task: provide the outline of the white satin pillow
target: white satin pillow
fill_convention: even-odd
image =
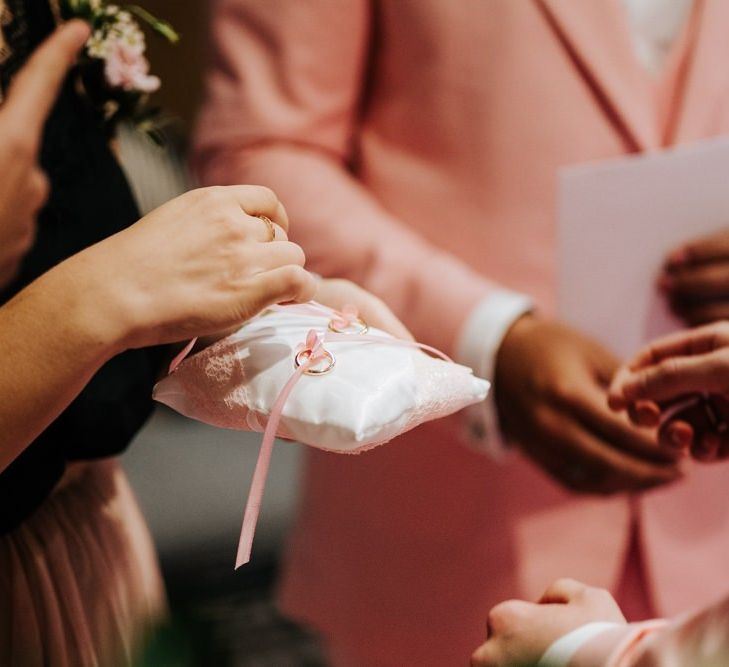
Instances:
[[[334,336],[337,340],[324,340],[324,348],[334,356],[335,366],[324,375],[301,375],[283,406],[276,434],[280,437],[294,440],[329,451],[356,453],[377,446],[424,422],[445,416],[484,399],[488,393],[489,383],[473,376],[471,369],[427,355],[417,347],[401,344],[383,331],[371,328],[364,338],[374,337],[378,340],[359,340],[357,336]],[[155,387],[154,399],[189,417],[223,428],[264,431],[279,395],[295,371],[295,358],[311,331],[330,336],[328,325],[338,314],[317,304],[301,306],[280,306],[269,310],[245,324],[235,333],[183,361],[177,369]]]

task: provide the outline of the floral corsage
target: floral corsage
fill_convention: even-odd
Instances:
[[[79,60],[79,86],[83,94],[102,114],[111,134],[119,121],[130,120],[157,141],[160,121],[160,109],[148,107],[149,95],[160,87],[160,79],[150,73],[150,64],[145,54],[146,50],[145,35],[140,25],[140,21],[150,27],[152,31],[174,44],[179,41],[179,36],[169,23],[159,19],[137,5],[121,5],[108,3],[104,0],[65,0],[62,4],[62,19],[82,18],[92,26],[93,31]]]

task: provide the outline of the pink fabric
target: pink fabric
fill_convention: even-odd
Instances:
[[[627,667],[624,661],[635,655],[637,648],[646,637],[666,627],[667,622],[660,619],[646,621],[628,624],[610,629],[601,633],[586,643],[580,648],[569,662],[568,667]]]
[[[238,545],[235,566],[235,570],[250,561],[253,539],[265,488],[266,481],[278,425],[284,405],[291,391],[296,383],[304,373],[318,358],[312,348],[312,352],[308,360],[296,369],[278,397],[273,407],[269,422],[266,427],[260,449],[245,508]]]
[[[570,662],[571,667],[722,667],[729,664],[729,597],[700,611],[686,614],[669,623],[661,620],[630,624],[624,628],[609,631],[596,637],[581,648]]]
[[[163,585],[152,540],[128,482],[117,460],[105,460],[72,464],[55,490],[21,526],[0,538],[0,662],[5,667],[131,667],[140,664],[139,658],[147,642],[166,620],[167,610]]]
[[[304,245],[311,268],[323,274],[348,276],[384,298],[420,340],[451,352],[467,313],[498,284],[531,294],[546,314],[553,309],[555,293],[555,176],[561,166],[660,147],[670,124],[669,142],[681,143],[728,132],[729,2],[701,1],[683,85],[678,85],[666,120],[656,103],[656,89],[635,60],[625,18],[618,0],[531,0],[463,3],[434,0],[278,0],[216,0],[213,60],[197,141],[197,168],[206,183],[262,182],[274,188],[287,206],[294,239]],[[452,418],[420,428],[392,445],[355,459],[311,451],[283,589],[286,610],[316,625],[342,649],[370,664],[459,665],[483,639],[485,617],[493,605],[508,597],[536,598],[557,576],[572,575],[613,590],[619,580],[632,519],[626,499],[574,499],[517,456],[499,464],[466,450],[457,442],[458,422]],[[649,581],[658,613],[673,614],[690,605],[709,602],[726,570],[719,554],[729,553],[729,516],[724,512],[727,466],[697,470],[689,481],[636,502]]]
[[[654,618],[656,614],[653,610],[652,597],[645,574],[645,567],[642,549],[640,545],[637,527],[631,530],[632,536],[629,543],[630,544],[624,564],[621,578],[615,590],[615,597],[624,615],[634,621],[639,621]]]

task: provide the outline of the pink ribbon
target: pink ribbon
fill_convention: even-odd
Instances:
[[[343,331],[355,323],[359,314],[355,306],[344,306],[341,312],[337,312],[331,321],[331,325],[336,329]]]
[[[282,389],[273,405],[264,433],[244,513],[236,558],[235,569],[249,562],[252,549],[252,545],[266,483],[274,443],[279,422],[288,397],[301,376],[313,365],[326,357],[321,337],[312,329],[307,336],[306,344],[297,350],[297,355],[306,349],[309,353],[304,363],[298,366]]]
[[[296,368],[278,395],[271,410],[264,433],[244,512],[235,563],[235,570],[250,561],[253,540],[263,498],[275,438],[285,405],[294,387],[306,371],[330,356],[324,346],[325,342],[372,342],[421,349],[449,362],[453,361],[449,357],[434,347],[412,341],[368,334],[357,334],[337,333],[329,331],[319,333],[313,329],[308,332],[305,343],[296,350],[297,358],[303,351],[308,353],[304,359]],[[337,312],[314,302],[307,304],[299,304],[287,306],[272,306],[273,310],[326,316],[336,328],[345,329],[358,319],[358,310],[350,305]],[[186,346],[171,362],[169,373],[173,372],[192,350],[197,339],[193,339]]]
[[[297,355],[304,351],[309,352],[305,362],[298,366],[279,394],[270,413],[264,434],[245,509],[236,557],[235,570],[249,562],[251,553],[253,539],[263,497],[275,437],[285,404],[292,390],[303,374],[313,365],[328,358],[324,342],[374,342],[420,349],[427,351],[447,361],[452,361],[449,357],[435,348],[411,341],[367,334],[346,334],[327,332],[322,334],[310,329],[305,345],[298,348]]]
[[[197,342],[198,338],[196,337],[188,342],[185,346],[172,360],[169,365],[168,374],[173,373],[182,362],[187,357],[194,347]]]

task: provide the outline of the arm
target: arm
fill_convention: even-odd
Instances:
[[[515,600],[504,602],[491,610],[488,621],[489,638],[472,656],[472,667],[515,667],[519,665],[535,665],[539,667],[657,667],[665,665],[689,665],[693,667],[711,667],[729,664],[729,598],[695,614],[684,616],[670,623],[658,620],[627,624],[615,601],[607,591],[591,587],[570,579],[562,579],[552,584],[537,604]]]
[[[84,289],[85,278],[73,270],[73,262],[60,265],[31,285],[0,309],[0,348],[4,351],[0,359],[0,470],[5,469],[72,401],[115,350],[113,338],[99,328],[99,318],[95,316],[91,291]]]
[[[685,615],[669,623],[658,621],[630,624],[622,628],[609,630],[586,643],[576,654],[568,667],[659,667],[663,665],[689,665],[693,667],[714,667],[729,664],[729,597],[718,603],[696,613]]]
[[[302,268],[305,258],[300,248],[286,241],[287,216],[272,191],[249,186],[195,190],[164,205],[128,229],[68,259],[37,280],[0,309],[0,472],[8,466],[22,450],[58,416],[106,361],[123,350],[179,341],[192,337],[212,334],[239,324],[272,303],[312,299],[316,288],[315,280]],[[269,242],[269,229],[257,216],[268,215],[278,226],[275,242]]]
[[[208,99],[199,124],[196,165],[205,183],[234,183],[252,178],[270,185],[279,192],[296,222],[296,240],[306,248],[309,265],[322,275],[346,277],[385,299],[418,339],[453,353],[466,321],[476,306],[498,289],[458,259],[434,247],[387,211],[350,173],[353,143],[369,57],[371,6],[367,0],[287,0],[272,2],[249,0],[219,0],[213,19],[213,62],[208,81]]]

